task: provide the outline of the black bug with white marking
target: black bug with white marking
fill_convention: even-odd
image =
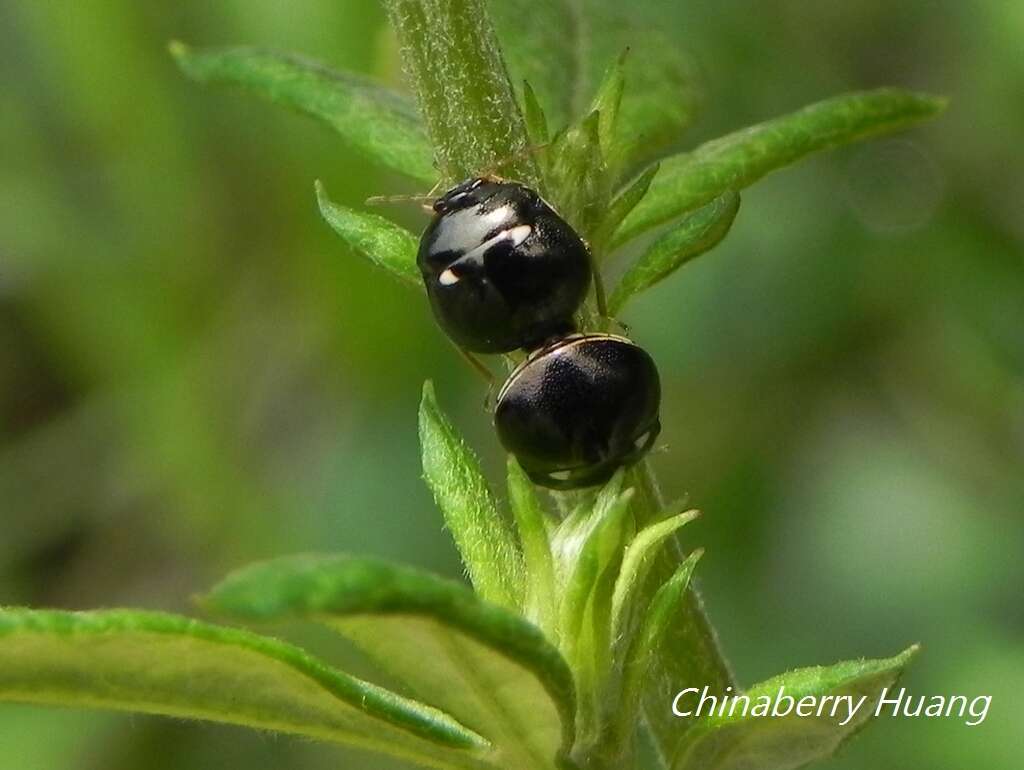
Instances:
[[[579,235],[533,190],[517,183],[490,178],[474,178],[454,187],[433,203],[435,215],[423,234],[417,258],[435,317],[445,332],[464,350],[482,353],[502,353],[522,348],[530,349],[575,330],[574,315],[587,294],[591,278],[590,253]]]
[[[654,362],[646,352],[626,338],[605,334],[572,334],[537,350],[515,369],[499,393],[495,415],[495,425],[502,444],[514,456],[534,483],[554,489],[574,489],[602,483],[610,478],[617,468],[635,463],[649,451],[660,431],[660,380]]]

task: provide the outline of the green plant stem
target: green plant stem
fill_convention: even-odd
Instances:
[[[536,163],[529,148],[525,123],[511,85],[490,20],[482,0],[384,0],[390,21],[398,36],[404,68],[413,85],[436,155],[436,161],[444,181],[453,182],[488,172],[503,174],[536,187],[539,179]]]

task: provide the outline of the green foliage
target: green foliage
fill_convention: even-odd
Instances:
[[[550,526],[541,502],[534,487],[514,457],[510,456],[507,465],[509,503],[520,539],[524,557],[526,592],[524,599],[524,615],[543,629],[552,629],[554,624],[555,598],[555,575],[548,530]]]
[[[622,472],[618,473],[598,494],[593,506],[580,506],[555,532],[552,545],[561,578],[562,601],[559,615],[561,647],[575,672],[581,705],[581,739],[586,742],[596,741],[601,731],[602,691],[611,673],[611,615],[612,587],[618,574],[624,549],[632,534],[634,526],[630,508],[634,490],[622,490]]]
[[[660,548],[679,528],[692,521],[698,516],[698,511],[690,510],[672,516],[648,526],[639,532],[624,551],[620,573],[615,585],[612,606],[612,638],[620,638],[629,624],[628,612],[633,610],[636,605],[635,597],[645,584],[651,568]]]
[[[482,738],[440,712],[334,670],[294,646],[238,630],[215,626],[176,616],[138,611],[76,613],[11,609],[0,611],[0,700],[126,710],[232,723],[360,746],[437,767],[448,766],[447,757],[462,757],[449,766],[480,767],[475,758],[486,745]]]
[[[595,95],[590,110],[599,114],[598,129],[599,146],[602,157],[609,163],[619,148],[615,131],[619,125],[618,117],[622,103],[625,87],[625,74],[624,69],[628,51],[622,54],[610,67]]]
[[[405,97],[357,75],[336,71],[298,56],[249,47],[242,47],[196,51],[183,43],[175,41],[170,44],[170,51],[185,74],[200,82],[240,86],[271,101],[281,104],[324,121],[354,148],[391,169],[423,181],[431,182],[436,178],[430,146],[413,106]]]
[[[810,105],[793,113],[742,129],[706,143],[690,152],[676,155],[663,161],[647,195],[623,223],[618,233],[618,243],[624,242],[646,230],[702,205],[730,190],[740,190],[771,172],[814,152],[900,130],[934,116],[946,107],[943,99],[899,89],[884,88],[871,91],[846,94]]]
[[[419,430],[424,477],[433,494],[459,550],[473,586],[484,599],[509,607],[518,607],[523,592],[522,587],[523,568],[520,553],[505,521],[501,516],[476,458],[438,407],[432,384],[428,382],[424,385],[419,414]]]
[[[610,203],[607,211],[592,238],[591,244],[596,253],[600,255],[606,251],[612,236],[623,220],[639,203],[644,198],[661,164],[655,163],[649,167],[619,193]]]
[[[740,197],[736,192],[729,191],[685,217],[654,241],[629,267],[610,296],[608,305],[610,312],[617,313],[631,296],[638,294],[665,279],[685,263],[713,248],[726,236],[739,210]]]
[[[439,706],[491,743],[485,760],[495,767],[554,768],[557,754],[568,752],[573,742],[574,695],[572,675],[561,656],[537,629],[513,613],[483,602],[465,587],[419,571],[368,560],[339,557],[302,557],[280,559],[248,568],[230,576],[203,600],[207,607],[248,623],[297,618],[324,622],[356,643],[381,669],[425,701]]]
[[[539,3],[528,0],[492,0],[486,5],[500,39],[502,51],[510,72],[518,82],[526,81],[534,94],[531,99],[541,106],[553,128],[560,129],[567,125],[582,102],[577,101],[578,78],[581,64],[577,55],[579,49],[570,44],[571,37],[577,34],[579,18],[571,3],[561,0]]]
[[[600,221],[609,192],[606,182],[606,167],[603,162],[600,141],[601,114],[593,110],[579,123],[560,133],[553,141],[551,168],[548,186],[555,198],[562,216],[584,236],[591,235]]]
[[[380,216],[351,209],[332,202],[329,198],[323,184],[317,181],[315,188],[320,213],[333,230],[357,253],[409,285],[422,289],[422,281],[416,262],[418,239],[412,233]]]
[[[248,623],[298,619],[325,623],[356,644],[419,703],[334,670],[295,647],[253,634],[171,616],[125,611],[80,614],[7,609],[0,614],[0,699],[143,711],[221,721],[346,743],[442,768],[636,768],[640,737],[668,770],[792,768],[827,755],[864,723],[819,719],[675,718],[668,709],[677,687],[707,687],[716,695],[736,686],[691,581],[700,550],[684,558],[673,536],[695,513],[667,513],[646,467],[621,471],[601,489],[556,496],[554,516],[513,460],[507,465],[511,526],[484,478],[479,462],[438,405],[428,381],[418,413],[423,474],[461,555],[473,590],[407,568],[345,557],[293,558],[256,565],[230,577],[203,600],[205,607]],[[813,152],[904,128],[940,112],[943,100],[895,89],[847,94],[742,130],[635,170],[676,147],[699,101],[689,58],[632,5],[602,0],[491,3],[515,82],[524,84],[517,98],[483,0],[384,0],[419,107],[378,84],[292,56],[247,47],[196,52],[177,42],[170,50],[184,72],[197,81],[233,84],[323,120],[368,158],[427,184],[495,171],[540,188],[589,241],[597,258],[659,225],[669,225],[629,266],[610,299],[614,311],[723,239],[739,210],[739,189]],[[319,182],[316,191],[322,217],[354,250],[406,283],[418,285],[415,236],[384,218],[332,204]],[[751,696],[785,685],[792,694],[878,694],[908,663],[912,650],[895,658],[796,671],[754,687]],[[607,323],[589,307],[582,314],[587,329]]]
[[[529,81],[524,81],[523,88],[523,111],[528,137],[532,146],[538,147],[538,154],[542,159],[545,155],[543,145],[546,145],[550,138],[548,122],[545,112],[541,106]]]
[[[665,646],[666,634],[674,616],[680,612],[682,598],[688,587],[693,571],[703,552],[695,550],[679,567],[674,575],[657,590],[650,602],[643,610],[644,614],[635,635],[621,637],[630,641],[624,655],[622,686],[621,711],[615,715],[608,730],[600,738],[607,747],[602,749],[613,757],[622,755],[627,749],[632,739],[643,699],[644,686],[648,684],[652,669],[652,663],[656,656],[666,654]]]
[[[775,696],[784,686],[785,694],[798,700],[807,696],[852,697],[857,703],[863,696],[864,700],[853,719],[841,710],[834,716],[829,713],[813,717],[799,716],[794,712],[786,716],[767,718],[742,715],[739,710],[733,715],[703,717],[688,733],[672,763],[673,770],[738,770],[755,766],[766,770],[790,770],[829,756],[848,738],[860,730],[872,715],[884,689],[892,686],[917,651],[912,647],[891,659],[850,661],[829,667],[816,667],[796,670],[773,678],[754,686],[744,693],[753,700],[761,696]]]
[[[489,5],[512,75],[529,81],[555,130],[563,129],[577,118],[593,98],[611,65],[626,86],[622,93],[621,116],[608,126],[615,138],[605,159],[614,175],[678,143],[684,129],[691,122],[700,99],[692,59],[678,40],[670,39],[658,27],[663,9],[652,3],[621,4],[612,0],[555,0],[539,3],[517,0],[494,0]],[[614,64],[631,46],[636,52]]]

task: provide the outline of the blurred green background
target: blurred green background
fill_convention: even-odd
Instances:
[[[419,476],[415,412],[422,380],[436,379],[440,398],[498,479],[501,461],[478,383],[435,329],[424,301],[351,255],[316,215],[311,181],[322,177],[335,199],[354,206],[370,195],[412,191],[409,182],[380,172],[345,150],[326,128],[234,92],[199,88],[179,75],[165,51],[170,37],[200,44],[255,43],[299,51],[334,65],[395,80],[394,48],[376,0],[5,1],[0,12],[0,603],[77,608],[126,605],[190,612],[189,598],[230,569],[255,559],[306,550],[368,552],[458,576],[457,558]],[[662,366],[666,450],[654,458],[670,497],[686,493],[707,515],[684,533],[688,545],[708,547],[700,572],[706,601],[740,677],[746,684],[793,666],[894,653],[914,640],[925,646],[905,682],[917,694],[993,695],[990,716],[977,728],[952,720],[883,720],[824,767],[1021,768],[1024,757],[1024,183],[1020,144],[1024,131],[1024,3],[948,0],[745,3],[694,1],[666,4],[665,22],[702,65],[707,111],[682,141],[692,143],[845,90],[893,83],[948,94],[953,106],[939,121],[903,136],[813,158],[750,189],[728,241],[631,306],[624,319]],[[362,754],[237,729],[152,718],[0,705],[0,767],[4,770],[122,769],[395,767]],[[324,651],[332,641],[295,628],[297,636]],[[393,212],[415,229],[424,222],[411,207]]]

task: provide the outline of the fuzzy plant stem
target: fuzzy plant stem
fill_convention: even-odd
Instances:
[[[442,181],[451,183],[479,174],[499,172],[533,186],[540,182],[536,162],[530,152],[525,123],[511,85],[490,19],[481,0],[384,0],[389,19],[398,36],[405,73],[416,91],[422,115],[435,150],[435,161]]]

